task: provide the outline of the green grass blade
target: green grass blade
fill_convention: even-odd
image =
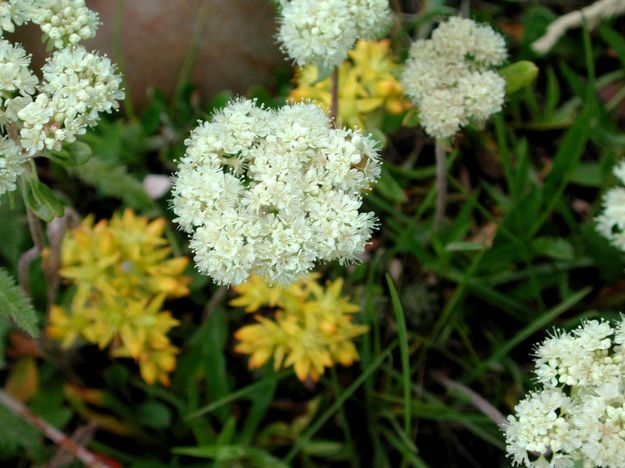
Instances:
[[[360,375],[335,401],[319,418],[300,435],[295,444],[284,458],[285,463],[290,463],[304,446],[316,433],[338,410],[375,371],[388,357],[397,344],[397,342],[394,342],[387,347],[385,351],[372,362]]]
[[[260,388],[272,385],[275,382],[273,378],[265,377],[267,378],[249,385],[231,393],[226,396],[215,401],[186,416],[185,420],[190,420],[211,412],[231,402],[245,397],[253,393]],[[278,374],[277,379],[280,380],[288,374],[286,373]]]
[[[411,431],[411,372],[407,333],[404,312],[396,290],[391,278],[387,273],[386,278],[391,297],[392,306],[394,311],[397,325],[402,369],[402,382],[404,405],[404,431],[409,435]]]
[[[500,360],[519,344],[538,331],[544,328],[556,318],[582,300],[585,296],[589,294],[592,288],[587,287],[569,297],[553,308],[540,316],[530,323],[520,331],[512,338],[497,348],[493,354],[473,370],[464,381],[469,382],[480,376],[491,364]]]

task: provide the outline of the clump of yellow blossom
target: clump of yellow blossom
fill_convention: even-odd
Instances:
[[[397,78],[399,66],[393,59],[390,48],[390,41],[386,39],[379,41],[359,41],[354,49],[349,52],[349,60],[344,61],[339,67],[339,92],[338,121],[348,127],[366,130],[380,127],[385,113],[399,114],[411,108],[411,103],[404,95],[403,89]],[[331,104],[331,90],[332,86],[330,77],[319,81],[319,68],[314,65],[308,65],[297,70],[295,81],[298,86],[290,93],[289,100],[296,102],[311,100],[320,104],[328,110]]]
[[[121,215],[115,214],[110,221],[102,220],[94,224],[94,216],[89,216],[75,229],[66,235],[62,243],[60,276],[77,286],[69,309],[56,305],[51,307],[47,332],[50,338],[61,341],[64,347],[69,347],[79,339],[96,344],[101,348],[110,347],[112,356],[133,358],[139,365],[142,378],[150,384],[158,381],[165,385],[169,384],[168,374],[175,368],[177,348],[170,343],[167,332],[179,323],[169,312],[161,309],[166,298],[177,298],[189,294],[188,285],[191,279],[182,274],[189,261],[186,257],[171,258],[171,249],[163,235],[166,221],[163,217],[152,221],[136,215],[128,209]]]
[[[235,351],[250,355],[249,368],[257,368],[262,366],[273,356],[275,369],[293,367],[298,378],[302,381],[310,380],[317,381],[327,367],[332,367],[336,362],[348,367],[359,357],[353,339],[367,331],[367,326],[352,323],[353,314],[360,308],[341,295],[343,280],[339,279],[329,283],[324,287],[318,283],[318,275],[310,274],[289,287],[270,286],[258,276],[253,276],[245,283],[232,289],[240,296],[230,301],[231,305],[242,307],[249,313],[257,312],[262,307],[275,308],[273,319],[259,315],[255,316],[256,323],[242,327],[234,335],[238,341]]]

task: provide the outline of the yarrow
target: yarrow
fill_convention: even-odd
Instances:
[[[507,59],[507,54],[504,38],[487,25],[480,25],[469,19],[453,17],[439,25],[429,40],[417,40],[412,44],[401,81],[406,92],[418,107],[419,117],[421,123],[428,134],[439,139],[449,138],[470,122],[482,123],[502,108],[505,95],[505,80],[491,68],[501,65]]]
[[[527,395],[515,408],[515,414],[509,417],[504,428],[508,453],[515,465],[550,467],[599,466],[622,466],[625,455],[625,323],[622,316],[620,322],[612,326],[609,322],[594,320],[585,322],[572,332],[557,332],[537,347],[535,352],[536,362],[535,374],[539,388]]]
[[[201,123],[185,142],[187,149],[174,180],[173,209],[176,215],[175,222],[191,236],[190,244],[198,270],[212,277],[215,282],[222,284],[240,284],[256,273],[272,282],[291,283],[314,267],[316,261],[340,260],[344,262],[356,259],[362,252],[377,219],[372,212],[358,212],[362,204],[362,194],[380,175],[376,141],[350,129],[332,129],[328,118],[322,109],[312,104],[294,104],[275,110],[260,108],[254,101],[242,99],[231,103],[216,113],[210,121]]]
[[[312,64],[327,68],[333,68],[347,58],[347,53],[354,45],[358,39],[374,39],[385,31],[390,23],[391,14],[387,0],[280,0],[281,14],[278,37],[284,51],[300,66]]]
[[[18,0],[0,1],[0,26],[3,30],[12,31],[14,26],[32,22],[40,24],[45,35],[57,49],[47,60],[41,71],[43,76],[41,82],[30,69],[30,57],[21,45],[0,37],[0,127],[0,194],[15,189],[15,180],[24,171],[23,164],[42,151],[59,151],[64,143],[71,143],[89,127],[97,123],[99,113],[112,111],[118,108],[118,101],[124,97],[119,74],[109,59],[88,51],[77,44],[81,40],[93,37],[98,23],[97,14],[87,9],[84,0],[39,0],[24,2]]]
[[[596,218],[597,228],[601,234],[611,241],[611,243],[621,250],[625,252],[625,188],[621,187],[613,187],[605,195],[602,202],[603,212]],[[614,174],[621,183],[625,185],[625,162],[622,162],[614,168]]]
[[[95,224],[91,215],[63,239],[60,276],[76,286],[70,307],[51,306],[48,337],[61,341],[64,347],[68,347],[80,340],[96,344],[101,348],[109,347],[113,356],[133,358],[139,365],[142,378],[149,383],[157,381],[168,385],[168,374],[175,368],[177,348],[170,343],[167,332],[179,323],[169,312],[161,309],[166,298],[176,298],[188,295],[190,278],[181,274],[189,262],[187,257],[170,258],[171,250],[162,234],[166,223],[164,217],[148,222],[147,218],[137,216],[129,209],[121,215],[114,215],[110,221],[104,219]]]
[[[389,39],[380,41],[358,41],[354,49],[349,51],[349,60],[342,62],[339,68],[339,93],[338,122],[353,128],[367,129],[378,128],[385,114],[399,114],[413,107],[406,97],[397,78],[399,66],[391,55]],[[327,109],[331,106],[332,95],[330,78],[319,80],[321,70],[315,65],[308,65],[297,70],[295,81],[297,85],[288,98],[294,102],[312,100]]]
[[[256,275],[247,282],[233,289],[239,296],[230,302],[231,305],[242,307],[249,313],[257,312],[262,308],[274,308],[273,319],[260,315],[255,316],[256,323],[244,326],[235,333],[235,337],[238,341],[235,351],[250,355],[249,368],[263,367],[272,357],[274,369],[293,367],[298,378],[302,381],[317,381],[327,368],[337,363],[348,366],[358,359],[358,353],[353,342],[354,338],[366,332],[367,326],[353,323],[352,317],[360,308],[341,295],[343,281],[339,279],[329,283],[324,287],[318,283],[318,275],[310,274],[289,287],[272,287]]]

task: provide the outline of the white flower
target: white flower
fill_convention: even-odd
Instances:
[[[571,410],[571,399],[558,390],[544,390],[536,393],[531,393],[517,404],[514,416],[508,416],[505,427],[506,445],[514,463],[531,466],[530,457],[534,460],[550,458],[554,455],[564,455],[575,450],[578,446],[577,437],[567,416]]]
[[[358,39],[372,39],[384,32],[390,22],[390,12],[387,0],[282,0],[280,26],[278,37],[284,51],[299,65],[314,64],[326,68],[333,68],[347,58],[347,53]]]
[[[0,38],[0,195],[15,188],[16,177],[24,170],[24,163],[44,150],[60,150],[64,143],[71,143],[89,127],[97,124],[100,112],[110,112],[119,107],[118,102],[125,94],[120,90],[121,78],[110,61],[77,45],[82,40],[93,37],[98,24],[98,15],[86,8],[84,0],[0,0],[0,36],[3,31],[13,31],[15,25],[21,25],[31,21],[40,25],[46,39],[50,45],[59,49],[50,57],[42,68],[43,79],[40,83],[30,68],[31,58],[21,46]]]
[[[625,188],[619,187],[614,187],[607,191],[602,201],[603,211],[596,219],[597,230],[614,245],[621,250],[625,251]],[[625,184],[625,160],[616,166],[613,171],[615,175],[621,182]]]
[[[276,282],[289,283],[313,268],[315,261],[354,260],[362,252],[376,221],[373,213],[360,213],[362,191],[367,189],[380,175],[376,143],[372,140],[352,130],[331,129],[328,118],[320,108],[309,104],[288,105],[278,110],[263,109],[250,100],[237,100],[216,113],[210,121],[201,123],[185,142],[187,149],[174,180],[173,195],[173,209],[177,217],[175,221],[192,236],[190,244],[198,269],[221,284],[239,284],[255,273]]]
[[[96,125],[99,112],[110,112],[119,107],[118,100],[123,98],[124,94],[120,89],[121,79],[108,58],[99,56],[80,47],[57,51],[43,67],[43,81],[39,88],[40,93],[35,100],[21,109],[17,114],[22,123],[21,134],[23,148],[31,155],[44,149],[59,150],[64,142],[73,142],[77,135],[83,134],[87,127]]]
[[[4,39],[0,39],[0,97],[9,98],[16,94],[27,95],[32,95],[35,91],[38,81],[29,68],[30,64],[30,57],[20,45],[16,44],[15,45]]]
[[[84,0],[35,0],[37,7],[32,14],[32,21],[40,26],[49,44],[58,49],[68,46],[74,46],[84,40],[94,37],[99,23],[98,14],[86,7]]]
[[[32,12],[34,11],[33,0],[0,0],[0,34],[1,36],[3,31],[12,32],[15,30],[15,25],[19,26],[30,21]]]
[[[581,326],[569,333],[559,332],[545,340],[536,350],[536,375],[543,388],[531,393],[515,407],[515,416],[508,416],[508,422],[504,428],[508,453],[515,464],[522,464],[526,466],[571,467],[577,462],[581,466],[621,466],[625,456],[625,354],[623,350],[625,339],[623,317],[616,327],[612,327],[608,322],[595,320],[584,322]]]
[[[12,191],[16,189],[16,179],[24,170],[22,164],[27,160],[22,157],[20,147],[7,137],[0,137],[0,195]]]
[[[402,78],[402,84],[407,93],[417,106],[421,123],[428,134],[436,138],[444,139],[453,136],[458,130],[471,122],[483,123],[493,114],[500,111],[504,102],[505,92],[505,81],[496,73],[488,68],[501,65],[507,57],[504,38],[488,26],[480,25],[471,20],[454,17],[439,25],[429,40],[419,40],[412,43]]]

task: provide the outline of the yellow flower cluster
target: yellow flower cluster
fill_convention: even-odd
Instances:
[[[302,381],[308,380],[317,381],[326,368],[338,363],[348,366],[358,359],[358,353],[353,341],[355,337],[366,332],[369,327],[352,323],[352,315],[360,308],[341,295],[342,279],[328,283],[325,288],[317,282],[318,275],[310,274],[289,287],[271,287],[261,277],[253,276],[245,283],[232,289],[240,295],[229,303],[234,306],[243,307],[247,313],[257,312],[261,307],[276,308],[274,319],[255,315],[256,323],[242,327],[236,332],[235,337],[238,341],[235,351],[250,355],[249,368],[255,368],[262,366],[273,356],[275,369],[293,366],[297,377]]]
[[[181,297],[189,294],[188,285],[191,278],[181,275],[188,263],[187,257],[170,258],[171,249],[163,235],[166,221],[162,217],[151,222],[128,209],[121,215],[115,214],[110,221],[102,220],[95,224],[93,215],[88,217],[63,239],[61,276],[77,286],[68,312],[58,304],[51,307],[48,331],[49,338],[62,341],[63,347],[69,347],[80,338],[104,348],[110,345],[112,356],[133,358],[139,365],[142,378],[150,384],[158,380],[165,385],[169,384],[168,373],[175,369],[177,348],[170,343],[167,332],[179,323],[169,312],[161,310],[165,299]]]
[[[391,53],[389,39],[379,41],[359,41],[354,49],[349,52],[349,60],[344,61],[339,68],[339,94],[338,121],[348,127],[366,130],[380,127],[385,113],[399,114],[411,108],[411,103],[405,96],[401,85],[396,77],[399,65],[394,62]],[[329,110],[331,103],[331,78],[319,80],[319,68],[313,64],[298,69],[295,79],[297,86],[290,94],[289,99],[295,102],[313,100]]]

